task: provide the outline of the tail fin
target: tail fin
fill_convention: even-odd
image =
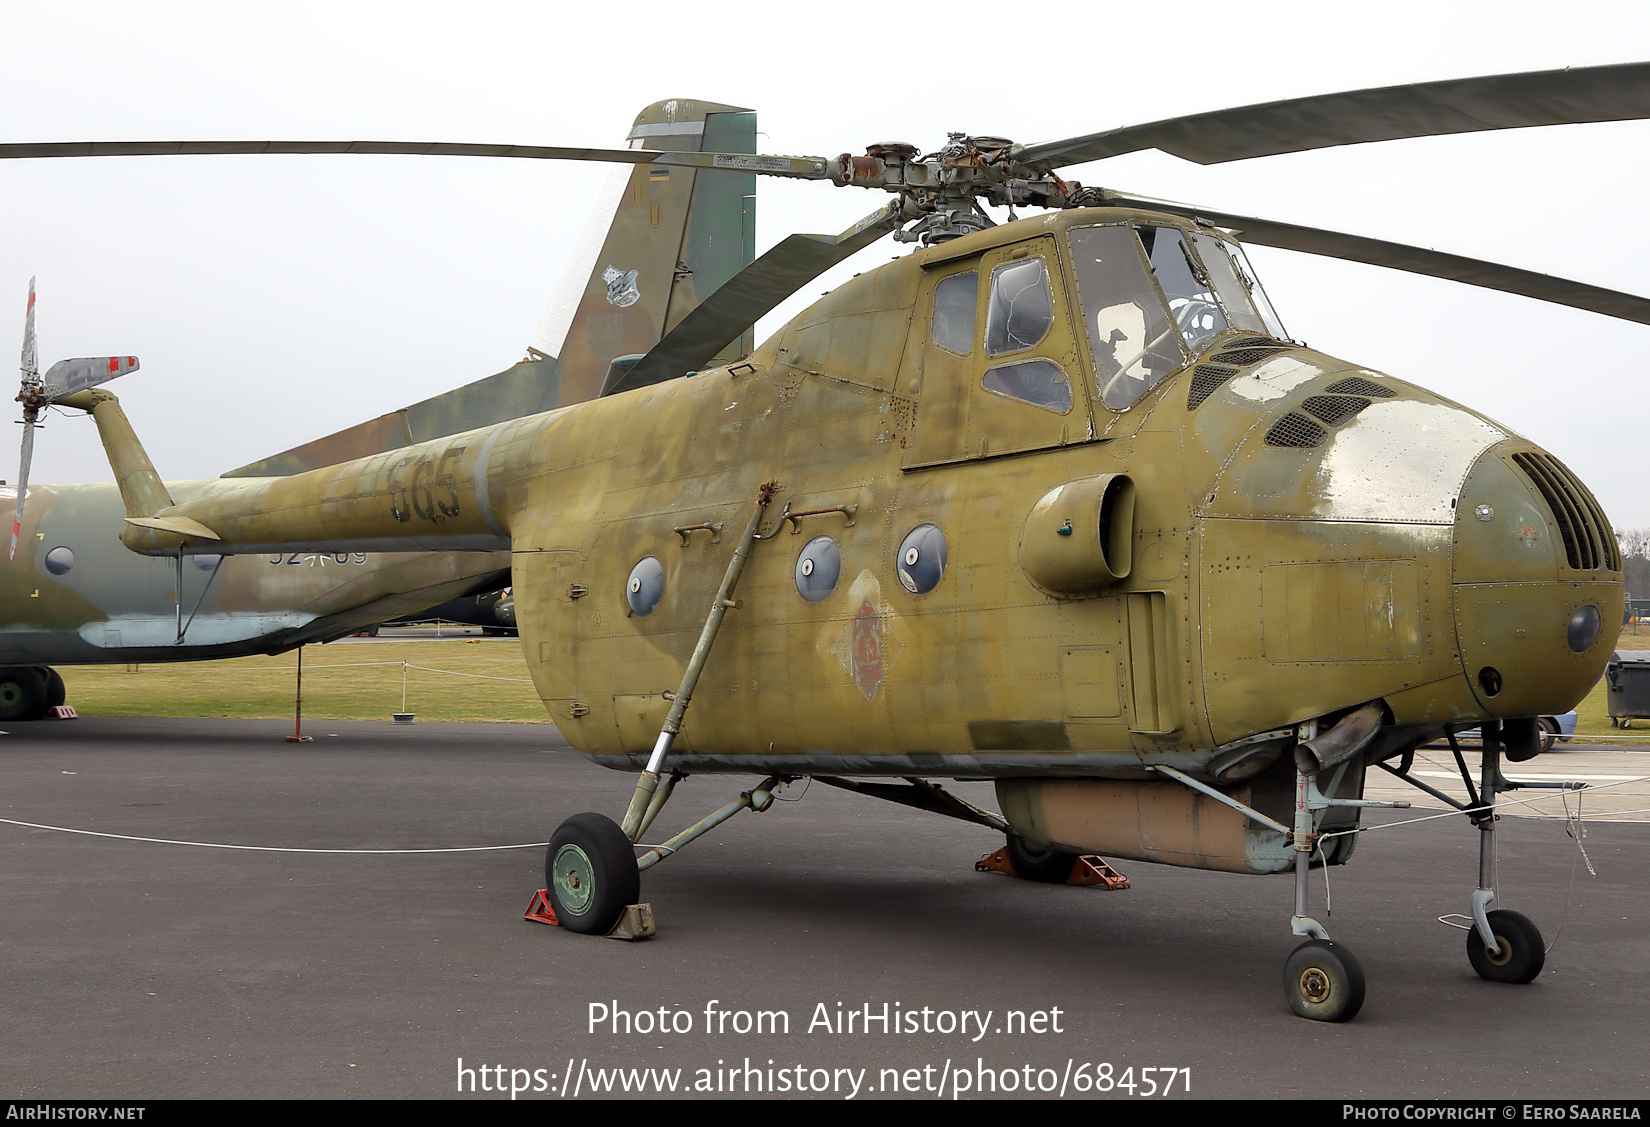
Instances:
[[[225,477],[285,476],[598,397],[613,359],[644,354],[707,296],[754,260],[755,174],[641,166],[616,169],[604,189],[523,360],[507,370],[226,473]],[[681,151],[756,152],[756,113],[736,107],[685,99],[655,102],[639,114],[629,135],[630,146]],[[731,358],[751,350],[750,331],[723,351]]]

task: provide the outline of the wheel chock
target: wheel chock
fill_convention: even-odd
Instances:
[[[653,937],[657,933],[650,904],[639,903],[626,906],[612,929],[607,933],[607,937],[621,940],[638,941]]]
[[[73,706],[63,705],[49,707],[44,715],[43,719],[60,720],[74,719],[79,718]]]
[[[1107,890],[1124,890],[1132,887],[1130,880],[1098,855],[1083,855],[1078,857],[1068,878],[1065,883],[1079,886],[1104,885]]]
[[[559,926],[559,921],[549,900],[547,889],[543,889],[536,891],[530,904],[523,917],[525,921],[537,922],[554,926]]]
[[[979,872],[994,871],[1005,873],[1012,876],[1016,875],[1010,861],[1007,847],[1003,847],[994,852],[981,857],[975,864],[975,871]]]

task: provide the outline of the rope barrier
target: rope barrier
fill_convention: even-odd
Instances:
[[[540,842],[493,846],[405,849],[336,849],[262,846],[163,839],[110,833],[66,827],[61,827],[0,818],[0,823],[42,830],[127,841],[242,851],[341,855],[393,855],[459,853],[545,848],[549,842]]]

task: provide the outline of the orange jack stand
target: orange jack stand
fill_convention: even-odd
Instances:
[[[541,889],[536,892],[523,918],[527,921],[538,922],[554,926],[559,926],[559,921],[548,898],[547,889]]]
[[[1123,890],[1131,887],[1130,880],[1098,855],[1084,855],[1077,858],[1069,875],[1064,883],[1076,886],[1102,885],[1108,890]],[[976,871],[996,871],[1016,876],[1006,846],[983,857],[975,863]]]

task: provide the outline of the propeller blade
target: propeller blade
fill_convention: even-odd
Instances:
[[[458,156],[587,161],[627,164],[649,164],[730,171],[804,179],[830,179],[830,162],[825,158],[635,149],[611,149],[471,143],[356,141],[130,141],[126,142],[29,142],[0,144],[0,159],[21,159],[126,156],[272,154],[357,154]]]
[[[1429,82],[1291,99],[1181,117],[1023,147],[1013,153],[1017,162],[1045,170],[1155,148],[1202,165],[1366,142],[1536,126],[1644,119],[1650,116],[1650,63],[1640,62]]]
[[[14,560],[18,546],[32,454],[35,425],[32,420],[25,422],[22,442],[20,466],[16,491],[16,501],[13,527],[11,531],[9,560]]]
[[[48,401],[54,402],[69,394],[101,384],[140,368],[138,358],[131,356],[116,357],[80,358],[57,361],[44,376],[42,391]]]
[[[1391,268],[1534,298],[1650,325],[1650,299],[1510,266],[1357,235],[1218,212],[1160,201],[1108,195],[1107,205],[1154,210],[1205,221],[1234,231],[1240,241]]]
[[[35,290],[36,278],[30,278],[25,320],[25,329],[21,357],[21,368],[25,382],[38,373],[35,320]]]
[[[661,382],[708,365],[713,357],[759,319],[826,270],[877,241],[900,225],[900,205],[896,202],[878,210],[836,236],[793,233],[718,288],[663,337],[644,357],[600,392],[604,396]]]

